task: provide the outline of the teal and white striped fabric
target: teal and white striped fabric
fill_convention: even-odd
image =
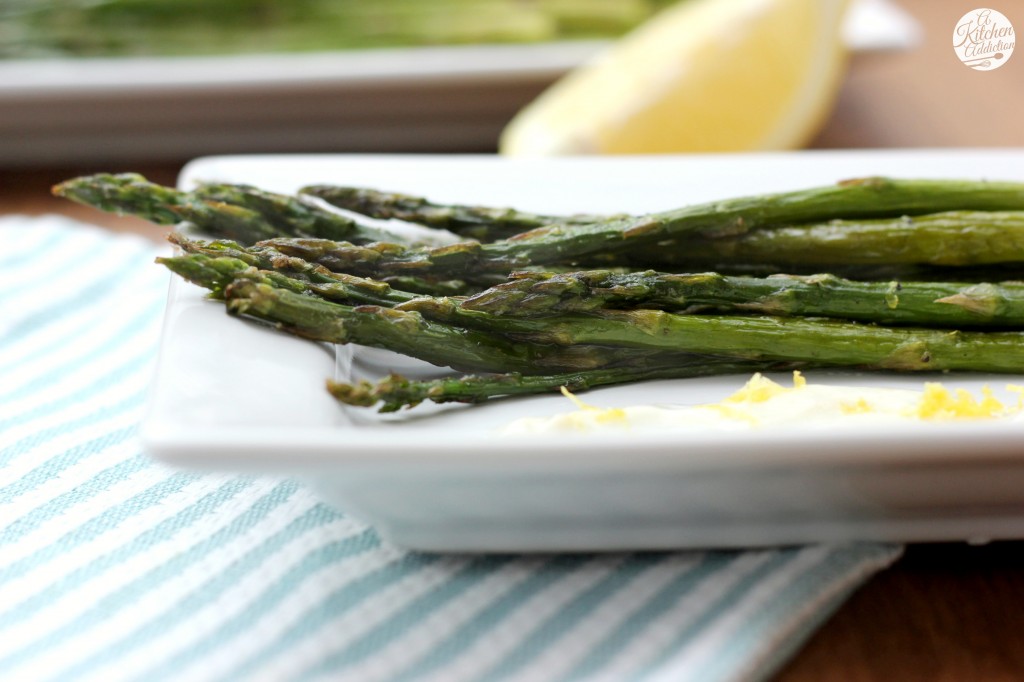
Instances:
[[[382,544],[372,529],[324,505],[299,485],[288,480],[176,472],[148,460],[136,438],[164,303],[167,275],[151,262],[159,249],[138,238],[117,236],[60,218],[10,218],[0,222],[0,516],[0,679],[7,680],[471,680],[743,680],[767,678],[854,589],[897,556],[899,548],[880,546],[813,547],[771,551],[564,556],[437,556],[413,554]]]

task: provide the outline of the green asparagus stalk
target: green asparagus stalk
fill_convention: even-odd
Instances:
[[[183,221],[179,209],[195,201],[186,193],[151,182],[141,175],[134,173],[120,174],[99,174],[74,178],[55,185],[52,189],[53,194],[104,211],[121,215],[134,215],[160,225],[173,225]]]
[[[671,0],[617,0],[613,2],[583,2],[572,0],[435,0],[427,5],[420,0],[377,0],[373,4],[316,0],[302,0],[301,11],[285,0],[222,0],[216,3],[194,2],[185,7],[173,0],[64,0],[60,2],[32,0],[5,0],[0,6],[5,25],[0,40],[0,57],[21,59],[37,57],[189,56],[206,55],[326,51],[464,44],[529,43],[585,39],[608,39],[621,35],[643,21]]]
[[[75,178],[56,185],[53,189],[54,194],[113,213],[134,215],[158,224],[169,225],[188,222],[206,234],[248,244],[279,236],[312,237],[346,240],[356,243],[383,241],[400,241],[399,237],[385,231],[360,224],[352,219],[294,197],[266,192],[248,186],[206,185],[192,192],[186,192],[151,183],[138,173],[117,174],[100,174]]]
[[[999,231],[1009,229],[1020,232],[1024,214],[1008,212],[951,211],[915,220],[909,214],[920,212],[911,208],[901,217],[858,221],[834,220],[827,223],[762,232],[745,233],[739,240],[702,242],[696,252],[697,259],[706,262],[733,262],[768,262],[782,254],[794,254],[785,263],[804,263],[809,257],[813,263],[881,263],[897,249],[894,262],[960,265],[981,262],[993,262],[993,248],[983,242]],[[626,215],[541,215],[509,208],[435,203],[421,197],[362,188],[316,185],[300,190],[341,208],[377,218],[393,218],[444,229],[481,242],[509,238],[526,231],[552,224],[573,225],[600,223],[631,217]],[[959,248],[928,247],[931,239],[940,240],[947,246],[963,229],[979,230],[967,246],[982,250],[981,260],[969,257],[965,262]],[[851,242],[867,242],[856,253],[857,261],[844,258]],[[912,232],[920,234],[921,239],[909,245],[902,241]],[[689,241],[682,256],[689,258]],[[823,249],[825,258],[816,254]],[[918,255],[923,247],[925,256]]]
[[[551,264],[616,262],[626,253],[647,249],[651,261],[646,265],[658,267],[682,256],[692,260],[688,240],[697,235],[711,242],[723,237],[738,237],[764,228],[841,218],[850,220],[957,210],[1000,211],[1024,209],[1024,184],[1014,183],[868,178],[803,191],[726,200],[646,216],[611,219],[591,224],[560,224],[544,226],[510,239],[484,244],[472,241],[444,247],[416,248],[394,243],[376,243],[382,234],[319,207],[306,206],[298,199],[241,188],[230,193],[222,186],[210,186],[209,195],[240,202],[244,205],[204,199],[201,194],[181,192],[147,182],[141,176],[129,174],[120,176],[100,175],[70,180],[54,188],[57,194],[111,211],[132,213],[163,223],[189,221],[208,233],[247,243],[286,233],[300,238],[274,240],[278,249],[354,274],[378,277],[411,276],[434,280],[467,279],[486,274],[506,274],[512,270]],[[350,243],[317,237],[323,234],[335,237],[351,228]],[[791,240],[788,254],[810,250]],[[664,245],[686,238],[686,246],[673,249]],[[724,239],[714,248],[728,248]],[[778,258],[779,249],[772,247],[770,253]]]
[[[594,358],[594,347],[611,347],[651,353],[703,354],[746,360],[795,362],[907,371],[948,370],[1018,372],[1024,367],[1024,332],[969,332],[883,327],[830,320],[761,316],[679,315],[654,310],[598,311],[588,315],[531,319],[509,318],[462,310],[449,299],[418,298],[390,310],[377,306],[348,307],[282,288],[261,274],[242,275],[223,289],[230,310],[263,319],[300,336],[337,343],[352,342],[395,350],[437,364],[467,371],[509,371],[540,375],[562,363],[572,362],[560,371],[609,366],[608,357]],[[572,357],[558,353],[559,347],[570,353]],[[446,319],[458,320],[459,324],[445,324]]]
[[[509,239],[485,244],[466,242],[438,248],[413,248],[375,243],[362,253],[326,240],[304,239],[274,239],[269,243],[284,252],[321,263],[330,268],[367,276],[410,274],[422,277],[455,276],[465,280],[475,273],[506,273],[529,266],[557,263],[591,263],[595,258],[620,257],[630,250],[648,246],[651,260],[646,267],[659,267],[658,254],[672,249],[658,248],[663,242],[698,236],[708,239],[733,237],[769,227],[832,220],[837,218],[858,219],[960,210],[985,211],[1024,209],[1024,184],[988,182],[864,178],[815,189],[718,201],[646,216],[621,218],[587,225],[547,225]]]
[[[425,401],[437,403],[478,403],[495,398],[552,392],[564,387],[573,392],[579,392],[600,386],[659,379],[688,378],[703,376],[772,370],[791,369],[790,365],[770,365],[695,355],[677,359],[670,363],[644,367],[622,366],[547,375],[527,375],[516,373],[466,375],[427,380],[412,380],[394,373],[378,382],[361,381],[356,383],[327,381],[328,391],[342,404],[369,408],[381,402],[380,412],[393,412],[405,407],[411,408]]]
[[[260,269],[283,271],[291,276],[322,283],[337,281],[364,280],[355,276],[329,270],[323,266],[284,254],[271,247],[263,246],[245,246],[229,240],[217,240],[209,241],[193,239],[176,232],[168,235],[168,239],[187,253],[206,255],[212,257],[229,257],[238,259]],[[445,296],[457,296],[479,291],[480,287],[468,285],[460,280],[434,281],[408,276],[363,281],[369,286],[379,290],[382,284],[391,286],[400,291],[418,294]],[[396,299],[390,303],[402,302]]]
[[[270,303],[255,307],[272,322],[285,324],[301,336],[339,343],[346,342],[330,336],[340,324],[343,330],[355,325],[346,321],[373,306],[373,317],[402,322],[386,329],[403,328],[411,333],[404,341],[375,339],[370,331],[354,342],[377,345],[453,367],[431,333],[442,327],[450,337],[465,334],[452,349],[457,369],[539,374],[537,367],[474,364],[465,357],[482,353],[480,345],[497,345],[518,364],[525,350],[546,354],[553,348],[607,346],[649,352],[709,354],[751,360],[765,360],[912,371],[968,370],[1012,373],[1024,369],[1024,334],[1017,332],[965,332],[907,328],[892,328],[799,317],[675,314],[657,310],[593,310],[586,315],[572,314],[533,318],[511,317],[467,309],[456,299],[421,297],[401,302],[389,310],[374,305],[353,308],[304,295],[308,293],[345,299],[350,290],[292,280],[279,272],[260,272],[237,260],[191,256],[159,261],[192,281],[230,298],[227,292],[243,277],[267,287],[260,300],[284,299],[281,310],[300,310],[280,319]],[[550,363],[535,353],[526,363]],[[456,349],[468,341],[471,347],[459,356]],[[293,302],[286,294],[300,298]]]
[[[434,203],[421,197],[362,188],[327,185],[313,185],[301,188],[300,193],[318,197],[337,207],[379,219],[396,219],[439,229],[444,229],[464,237],[481,242],[490,242],[511,237],[520,233],[550,224],[588,224],[627,216],[607,216],[583,214],[566,216],[536,214],[510,208]]]
[[[458,319],[458,324],[491,330],[529,344],[572,345],[598,345],[714,355],[748,360],[806,362],[829,365],[907,371],[963,370],[968,371],[1019,372],[1024,368],[1024,333],[1008,331],[966,332],[905,327],[883,327],[861,323],[814,318],[792,318],[769,316],[683,315],[654,310],[599,310],[588,314],[538,318],[519,318],[492,316],[474,318],[467,311],[440,299],[420,298],[397,307],[395,311],[416,312],[432,320]]]
[[[808,276],[774,275],[766,278],[725,276],[717,273],[687,274],[667,274],[650,271],[620,274],[603,271],[587,271],[566,274],[514,273],[508,282],[471,296],[460,304],[464,309],[521,317],[538,317],[586,312],[607,308],[649,308],[688,313],[707,312],[831,317],[890,325],[960,328],[991,326],[1024,328],[1024,282],[988,283],[902,282],[858,282],[826,274]]]
[[[404,311],[410,310],[433,321],[465,328],[498,333],[526,334],[543,333],[550,328],[546,323],[525,319],[504,318],[485,311],[464,309],[461,298],[439,297],[425,297],[395,289],[378,281],[340,273],[333,273],[293,258],[266,258],[266,252],[253,249],[238,252],[243,258],[233,257],[234,249],[225,249],[228,253],[213,251],[210,256],[200,252],[178,257],[157,258],[157,262],[186,279],[211,290],[215,297],[222,297],[225,290],[236,278],[245,277],[297,293],[309,294],[332,302],[350,306],[373,305]]]
[[[466,330],[454,330],[446,325],[436,324],[415,313],[400,312],[378,306],[344,306],[276,287],[273,283],[265,283],[239,277],[223,290],[229,313],[251,317],[272,323],[279,329],[303,338],[341,344],[352,343],[395,351],[442,367],[446,366],[462,371],[497,371],[504,367],[512,371],[528,371],[539,361],[537,347],[497,338],[490,334]]]
[[[295,293],[310,295],[347,306],[375,306],[394,309],[398,313],[412,311],[415,316],[422,315],[430,321],[451,325],[459,329],[471,329],[500,334],[508,331],[515,334],[541,332],[547,328],[543,323],[492,316],[488,313],[461,309],[461,299],[442,297],[425,297],[395,289],[384,283],[339,273],[330,273],[323,277],[314,269],[308,272],[309,276],[289,272],[287,263],[276,262],[272,265],[280,269],[267,270],[254,267],[252,262],[227,256],[213,257],[201,254],[191,254],[187,256],[160,258],[156,261],[189,281],[211,290],[215,297],[224,298],[226,289],[237,279],[245,278]]]
[[[284,263],[277,263],[278,270],[259,269],[250,261],[223,255],[212,257],[200,253],[183,256],[157,258],[156,262],[189,281],[209,289],[215,298],[223,298],[225,289],[238,278],[245,277],[296,293],[316,295],[325,299],[350,305],[373,305],[387,307],[416,299],[417,295],[393,289],[385,283],[336,273],[323,276],[311,271],[309,279],[292,270]]]
[[[782,271],[810,275],[825,271],[854,280],[873,281],[892,279],[979,282],[1021,279],[1020,261],[956,267],[921,264],[887,264],[883,261],[873,264],[824,264],[784,265],[766,262],[726,262],[689,259],[687,248],[672,244],[655,247],[644,247],[620,254],[601,254],[566,264],[526,265],[523,259],[489,259],[480,253],[480,245],[475,242],[465,242],[435,250],[423,257],[406,258],[409,253],[384,243],[355,246],[347,243],[305,239],[270,239],[259,244],[291,256],[319,264],[332,271],[351,273],[396,284],[401,288],[429,295],[462,295],[474,294],[502,283],[514,272],[550,273],[555,272],[569,274],[588,267],[630,272],[637,268],[695,272],[712,271],[730,275],[766,277]],[[456,276],[462,279],[442,279]]]
[[[223,290],[228,312],[272,323],[278,329],[303,338],[340,344],[353,343],[394,351],[439,366],[466,372],[515,372],[526,374],[572,373],[587,370],[625,366],[638,367],[673,367],[690,359],[694,352],[669,348],[595,344],[521,343],[509,336],[437,322],[415,312],[372,306],[345,306],[278,287],[273,281],[242,275]],[[719,359],[739,357],[730,354]],[[701,351],[700,356],[712,355]]]
[[[162,258],[156,261],[194,282],[209,268],[223,272],[221,281],[214,281],[209,273],[200,284],[218,293],[236,275],[249,267],[257,268],[262,274],[288,278],[290,283],[283,287],[296,291],[310,291],[329,299],[356,305],[366,304],[390,307],[417,298],[416,294],[392,288],[388,283],[335,272],[300,259],[284,255],[269,248],[247,247],[228,241],[205,242],[173,234],[170,240],[191,255],[171,258]]]
[[[420,278],[413,276],[389,276],[375,281],[379,281],[400,290],[420,295],[441,296],[462,296],[480,291],[482,284],[472,284],[458,279],[446,280],[433,280]]]
[[[573,372],[626,365],[637,367],[672,365],[689,360],[689,354],[619,347],[563,346],[552,344],[523,344],[500,334],[484,330],[469,329],[427,318],[414,311],[403,311],[371,305],[352,306],[335,303],[310,295],[312,284],[277,273],[260,271],[241,260],[225,257],[192,256],[160,258],[156,261],[226,301],[229,312],[259,319],[300,337],[332,343],[355,343],[399,352],[437,365],[465,371],[543,373]]]
[[[306,287],[305,283],[282,275],[279,279],[272,276],[277,273],[258,271],[250,264],[240,259],[224,256],[214,258],[200,255],[192,255],[181,257],[156,257],[155,262],[166,267],[172,272],[192,283],[208,289],[214,298],[223,299],[226,288],[239,277],[248,272],[260,272],[263,281],[300,293],[304,292]]]
[[[762,317],[682,316],[656,311],[603,312],[595,316],[521,320],[482,315],[461,318],[481,325],[479,330],[441,322],[452,302],[420,298],[391,310],[377,306],[344,306],[307,295],[309,284],[277,273],[262,273],[239,259],[192,256],[159,260],[173,270],[223,296],[230,312],[260,319],[298,336],[335,343],[359,343],[401,352],[436,364],[466,371],[502,372],[509,375],[411,382],[396,377],[379,384],[331,384],[331,392],[344,403],[368,406],[382,401],[385,412],[426,400],[472,402],[498,396],[547,391],[564,384],[574,390],[612,383],[806,365],[848,365],[911,371],[951,369],[1018,372],[1024,364],[1024,334],[1009,332],[978,333],[888,328],[828,321]]]
[[[810,266],[819,270],[862,265],[886,265],[975,266],[1024,262],[1024,211],[953,211],[919,216],[865,220],[834,220],[822,223],[776,227],[721,239],[692,239],[637,249],[630,258],[641,264],[652,260],[690,270],[694,264],[771,263],[786,269]]]
[[[269,192],[245,184],[203,183],[192,192],[199,199],[243,207],[256,212],[277,231],[278,236],[285,235],[319,237],[328,239],[353,241],[357,243],[381,241],[402,241],[401,237],[391,232],[363,224],[305,200],[301,197]]]
[[[530,264],[522,259],[504,263],[488,260],[480,249],[493,245],[482,245],[474,241],[462,242],[448,246],[432,248],[409,248],[396,244],[380,242],[374,244],[360,245],[321,239],[278,238],[261,241],[256,246],[272,248],[285,254],[322,265],[331,270],[380,279],[388,277],[417,277],[424,280],[456,278],[470,280],[483,274],[502,274],[518,267],[525,267]]]

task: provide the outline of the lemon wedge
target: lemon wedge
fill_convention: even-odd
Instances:
[[[566,75],[518,114],[503,132],[500,148],[503,154],[522,156],[574,154],[626,154],[789,149],[802,145],[814,134],[831,108],[841,80],[846,56],[839,32],[847,0],[685,0],[653,18],[587,65]]]

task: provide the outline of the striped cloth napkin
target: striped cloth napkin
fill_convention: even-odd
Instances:
[[[371,528],[322,503],[292,480],[181,472],[154,463],[140,449],[136,434],[152,369],[168,275],[151,261],[162,250],[139,237],[118,236],[59,217],[0,219],[0,306],[0,680],[33,680],[465,680],[754,680],[767,678],[856,587],[897,557],[900,548],[874,545],[828,546],[756,551],[544,556],[444,556],[415,554],[384,544]]]

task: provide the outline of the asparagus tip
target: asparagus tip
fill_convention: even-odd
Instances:
[[[344,404],[362,407],[370,407],[378,401],[377,397],[373,393],[373,385],[368,382],[364,381],[354,384],[339,382],[329,379],[326,382],[328,392],[337,400]]]

